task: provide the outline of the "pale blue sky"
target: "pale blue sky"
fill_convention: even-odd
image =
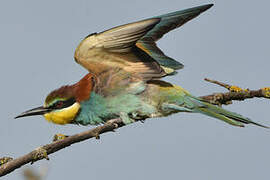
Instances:
[[[58,1],[48,0],[44,1],[2,0],[0,4],[0,38],[1,60],[0,72],[1,90],[0,97],[1,101],[0,156],[9,156],[18,157],[43,144],[49,143],[55,133],[73,134],[92,128],[72,125],[59,126],[46,122],[43,117],[32,117],[14,120],[13,117],[25,110],[43,104],[44,99],[50,91],[62,85],[76,82],[88,72],[73,61],[73,53],[80,40],[90,33],[101,31],[114,26],[203,4],[214,3],[214,7],[182,27],[170,33],[159,42],[159,46],[170,56],[182,62],[186,66],[177,76],[166,78],[171,82],[183,86],[195,95],[204,95],[225,90],[202,80],[206,77],[254,89],[269,85],[269,68],[270,64],[269,37],[270,28],[269,17],[269,1],[245,1],[181,0],[161,1],[155,0],[119,1],[91,0]],[[125,180],[150,179],[161,180],[166,179],[199,180],[227,180],[239,179],[252,180],[256,179],[269,180],[270,154],[270,131],[266,129],[255,127],[251,125],[245,128],[232,127],[220,121],[198,114],[190,114],[182,113],[168,117],[148,120],[144,124],[136,123],[120,129],[115,133],[107,133],[98,141],[94,139],[74,145],[50,156],[51,160],[47,162],[44,160],[34,164],[32,167],[49,166],[48,180],[59,179],[112,179]],[[262,99],[253,99],[242,102],[236,102],[226,108],[249,117],[255,121],[265,124],[270,125],[269,101]],[[3,178],[8,180],[21,179],[22,168]]]

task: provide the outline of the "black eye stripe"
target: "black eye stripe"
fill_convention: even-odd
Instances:
[[[70,98],[70,99],[64,101],[60,100],[55,102],[51,107],[48,108],[52,109],[62,109],[70,106],[74,104],[76,101],[74,98]]]

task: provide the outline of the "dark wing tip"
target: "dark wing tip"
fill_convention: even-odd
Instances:
[[[203,11],[210,9],[214,4],[205,4],[207,5],[203,5],[201,6]]]
[[[203,5],[192,8],[190,9],[197,10],[198,10],[200,15],[200,13],[202,13],[211,8],[214,4],[205,4],[207,5]]]

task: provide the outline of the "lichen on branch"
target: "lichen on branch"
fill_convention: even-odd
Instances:
[[[229,90],[229,92],[225,93],[216,93],[209,95],[200,97],[203,99],[208,102],[212,104],[222,106],[220,105],[225,105],[232,104],[232,102],[233,100],[242,101],[246,99],[257,98],[270,98],[270,87],[265,87],[257,90],[243,89],[239,87],[234,85],[230,85],[225,83],[214,80],[212,80],[205,78],[205,82],[206,81],[216,84],[225,88]]]

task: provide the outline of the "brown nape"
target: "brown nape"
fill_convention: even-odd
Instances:
[[[95,77],[93,74],[89,73],[83,77],[80,81],[72,85],[68,85],[60,87],[60,88],[53,91],[48,95],[45,101],[46,104],[48,104],[56,98],[61,98],[66,99],[75,98],[77,102],[81,102],[81,101],[89,99],[91,91],[92,91],[95,84]]]
[[[88,100],[90,96],[91,92],[94,88],[95,84],[95,76],[91,73],[89,73],[83,77],[80,81],[75,84],[71,86],[73,90],[74,96],[77,102],[82,102],[80,101]]]

